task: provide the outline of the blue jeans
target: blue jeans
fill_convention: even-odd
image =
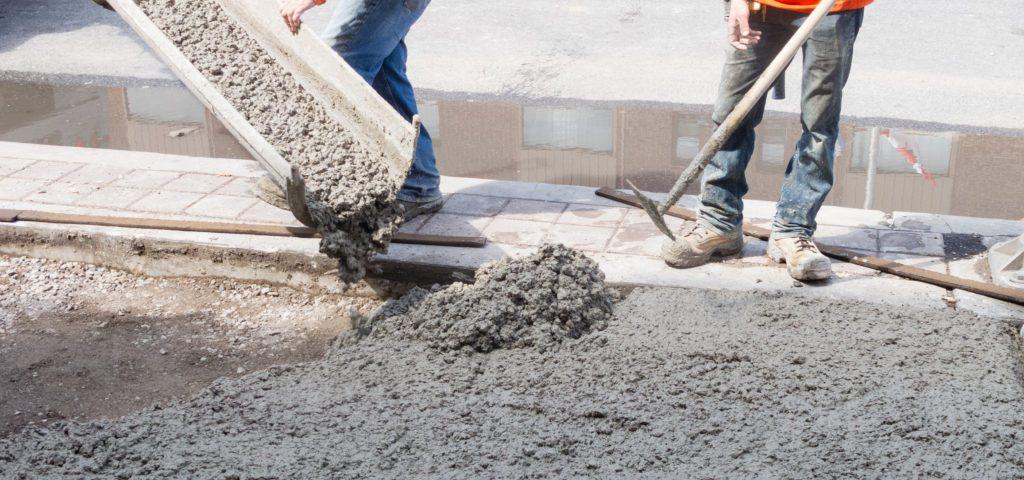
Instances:
[[[408,121],[417,113],[414,91],[406,73],[407,50],[404,39],[411,27],[425,10],[431,0],[341,0],[335,10],[325,32],[324,37],[328,44],[390,104]],[[439,186],[440,179],[431,138],[426,129],[421,127],[413,162],[405,182],[398,194],[400,200],[419,202],[431,201],[441,197]]]
[[[834,149],[838,138],[842,93],[850,72],[854,44],[863,20],[863,9],[829,14],[814,31],[803,50],[804,60],[801,111],[802,134],[788,163],[773,225],[773,234],[778,238],[812,236],[817,226],[815,218],[833,184]],[[755,147],[755,128],[762,120],[766,98],[762,97],[748,116],[706,168],[702,179],[700,221],[704,227],[717,232],[732,232],[742,227],[742,197],[749,191],[744,173]],[[756,46],[745,51],[735,49],[730,46],[712,119],[717,125],[721,124],[806,18],[805,14],[769,9],[764,17],[760,12],[751,13],[751,29],[762,31],[762,39]]]

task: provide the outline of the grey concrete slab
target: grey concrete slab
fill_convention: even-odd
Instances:
[[[628,208],[605,206],[578,204],[570,204],[556,221],[560,223],[586,226],[609,227],[619,227],[629,209]]]
[[[102,165],[86,165],[60,178],[64,182],[84,184],[95,184],[99,185],[113,182],[127,175],[132,170],[128,168]]]
[[[0,176],[5,176],[16,172],[34,163],[34,160],[14,158],[0,158]]]
[[[296,223],[296,220],[290,211],[278,208],[262,201],[258,201],[240,214],[237,218],[238,220],[261,223],[280,224],[291,225]]]
[[[90,194],[99,188],[98,186],[78,183],[72,183],[57,181],[45,185],[26,197],[26,201],[53,204],[70,205],[74,204],[83,197]]]
[[[19,200],[29,195],[45,185],[47,181],[41,180],[24,179],[14,178],[5,178],[0,180],[0,200]]]
[[[940,256],[944,255],[944,241],[942,235],[937,233],[933,233],[902,231],[882,231],[879,236],[879,243],[880,251],[887,253],[912,253],[920,255],[933,256]]]
[[[83,166],[83,164],[57,161],[39,161],[31,164],[10,174],[11,178],[43,180],[55,180]]]
[[[173,191],[197,193],[211,193],[225,185],[234,179],[232,177],[215,175],[191,173],[187,173],[161,187],[166,190]]]
[[[937,273],[948,274],[949,270],[948,266],[944,257],[936,256],[925,256],[900,253],[881,253],[879,256],[884,259],[894,261],[903,264],[932,271]]]
[[[817,220],[819,224],[836,226],[880,229],[892,227],[889,220],[884,212],[877,210],[872,210],[825,205],[819,210],[819,214]]]
[[[954,233],[975,234],[985,236],[1016,236],[1024,234],[1024,220],[1018,221],[957,216],[944,216],[944,219]]]
[[[127,209],[129,205],[137,201],[149,193],[149,191],[119,187],[105,186],[94,191],[78,200],[77,204],[82,206],[107,208],[116,209]]]
[[[606,248],[607,252],[655,257],[659,256],[662,243],[666,238],[663,234],[656,229],[650,228],[640,228],[624,227],[616,230],[609,242]]]
[[[266,174],[258,162],[249,160],[222,158],[204,158],[191,156],[95,148],[84,148],[0,141],[0,165],[13,161],[35,161],[74,163],[77,169],[81,164],[100,165],[135,169],[141,166],[150,171],[184,172],[237,177],[258,177]]]
[[[545,241],[547,243],[559,243],[569,247],[588,252],[599,252],[604,251],[609,241],[615,233],[615,229],[605,227],[556,224],[549,227]]]
[[[227,218],[232,219],[237,217],[260,201],[252,197],[242,197],[212,194],[204,197],[186,209],[185,213],[192,215],[220,218]]]
[[[535,221],[501,218],[496,218],[484,229],[484,234],[492,241],[503,244],[526,246],[539,246],[544,242],[548,230],[552,227],[553,223]]]
[[[952,230],[946,221],[944,216],[933,214],[897,211],[892,213],[893,221],[893,228],[899,230],[918,231],[940,233],[952,233]]]
[[[441,213],[436,213],[423,223],[423,225],[418,229],[418,233],[438,235],[473,236],[480,236],[493,219],[491,217]]]
[[[135,170],[112,182],[111,185],[129,188],[152,189],[158,188],[174,180],[179,177],[182,173],[175,172],[146,170]]]
[[[569,204],[562,202],[553,202],[533,200],[511,199],[497,216],[503,219],[509,219],[524,220],[546,222],[554,222],[558,219]]]
[[[253,189],[255,183],[252,179],[242,178],[237,178],[215,190],[214,193],[224,195],[254,197],[255,195]]]
[[[879,234],[879,230],[849,227],[843,227],[828,225],[822,225],[816,230],[814,238],[819,244],[847,248],[867,252],[877,252],[879,248],[878,240]]]
[[[171,214],[177,214],[183,212],[187,208],[202,199],[204,195],[200,193],[178,192],[163,190],[150,193],[130,205],[129,209],[150,212],[159,212]]]
[[[493,216],[500,212],[508,202],[507,198],[491,196],[464,194],[457,193],[450,196],[442,208],[442,212],[448,213],[472,215],[487,216]]]

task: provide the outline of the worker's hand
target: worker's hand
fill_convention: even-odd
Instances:
[[[316,5],[313,0],[279,0],[280,12],[292,33],[297,33],[301,24],[301,16],[307,11]]]
[[[731,0],[730,5],[730,10],[728,22],[729,42],[735,48],[741,50],[746,50],[760,41],[762,32],[751,29],[749,25],[750,9],[748,0]]]

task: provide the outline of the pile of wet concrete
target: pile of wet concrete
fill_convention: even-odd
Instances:
[[[612,314],[612,303],[618,294],[604,284],[604,276],[597,263],[580,252],[561,245],[545,245],[532,255],[516,260],[506,258],[481,267],[472,284],[458,283],[431,291],[415,289],[396,301],[390,301],[368,318],[357,321],[358,335],[380,338],[406,338],[426,341],[432,347],[449,350],[466,349],[485,353],[500,348],[534,347],[543,350],[556,346],[565,339],[576,339],[589,332],[604,329]]]
[[[383,153],[367,148],[355,140],[353,135],[328,115],[321,105],[241,27],[223,11],[215,0],[135,0],[145,13],[190,61],[288,162],[298,167],[307,184],[307,204],[322,236],[320,248],[323,253],[339,259],[339,274],[344,281],[356,281],[364,276],[367,264],[374,254],[385,251],[400,223],[401,211],[396,201],[397,189]]]
[[[417,293],[402,306],[372,317],[319,361],[293,367],[276,367],[238,379],[219,381],[196,398],[114,420],[64,424],[0,438],[0,470],[12,478],[104,476],[143,478],[524,478],[634,477],[653,478],[786,477],[792,478],[910,476],[1019,478],[1024,475],[1024,393],[1020,339],[1012,326],[961,312],[902,308],[762,293],[666,289],[635,290],[607,316],[599,273],[577,255],[556,247],[484,270],[472,285]],[[503,295],[539,317],[506,312],[514,322],[548,322],[552,327],[520,325],[505,336],[498,316],[458,317],[476,305],[509,306],[477,293]],[[578,335],[567,305],[592,305],[589,333]],[[453,315],[455,343],[445,342],[437,327],[447,323],[434,314]],[[533,286],[502,274],[547,270]],[[553,307],[534,304],[562,298],[570,303]],[[482,325],[473,336],[465,333],[469,325]],[[466,288],[472,301],[457,297]]]

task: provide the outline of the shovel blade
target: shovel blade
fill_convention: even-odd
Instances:
[[[631,181],[626,180],[627,184],[633,192],[640,204],[651,220],[659,230],[671,239],[675,241],[675,237],[671,230],[668,226],[661,211],[660,207],[657,202],[644,195]]]
[[[298,221],[303,224],[314,229],[318,227],[309,212],[306,200],[306,190],[304,181],[297,168],[293,165],[291,168],[291,176],[287,179],[286,186],[286,196],[290,210]]]

